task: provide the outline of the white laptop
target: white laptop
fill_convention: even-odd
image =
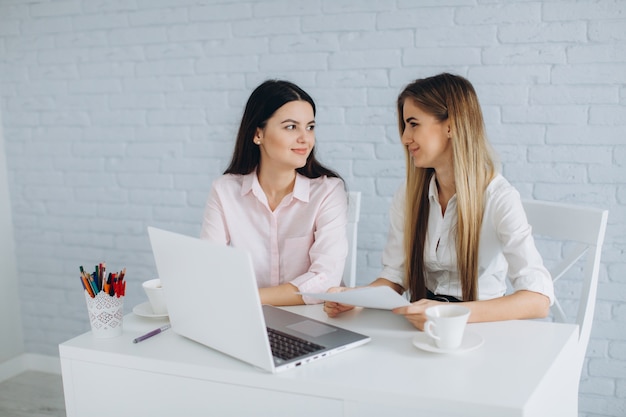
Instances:
[[[163,286],[172,329],[177,333],[221,352],[273,373],[300,366],[345,350],[367,343],[370,337],[318,321],[271,306],[261,305],[251,259],[247,251],[155,228],[148,227],[149,234],[158,273]],[[273,355],[270,345],[270,328],[275,339],[295,337],[304,341],[304,351],[294,352],[292,347],[285,347]]]

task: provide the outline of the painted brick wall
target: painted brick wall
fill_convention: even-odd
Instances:
[[[523,196],[609,208],[610,212],[594,328],[581,384],[580,411],[585,416],[622,416],[626,414],[626,182],[626,1],[367,0],[286,0],[282,1],[206,0],[70,0],[66,1],[0,0],[0,108],[5,140],[26,348],[28,352],[57,355],[57,344],[89,329],[78,279],[78,266],[106,261],[112,270],[127,266],[129,283],[126,311],[144,300],[139,282],[156,276],[145,226],[154,225],[193,235],[199,234],[202,209],[211,182],[226,166],[245,99],[256,85],[267,78],[285,78],[302,85],[318,102],[318,152],[323,161],[340,171],[351,190],[362,190],[364,202],[359,232],[358,279],[363,284],[376,277],[386,236],[388,202],[404,175],[403,158],[395,123],[394,100],[405,83],[446,70],[467,76],[475,84],[484,109],[490,137],[502,160],[504,175],[518,187]]]

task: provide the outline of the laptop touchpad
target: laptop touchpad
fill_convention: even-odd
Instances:
[[[326,334],[336,331],[336,329],[332,327],[323,324],[308,320],[303,321],[286,326],[288,328],[299,332],[312,337],[319,337]]]

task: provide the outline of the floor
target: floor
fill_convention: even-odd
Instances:
[[[61,374],[55,374],[32,371],[27,371],[12,378],[0,383],[0,416],[5,417],[66,417]]]

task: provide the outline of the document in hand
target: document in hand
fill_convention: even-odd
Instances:
[[[405,306],[410,304],[408,300],[390,288],[385,286],[378,287],[368,287],[358,288],[341,292],[331,293],[299,293],[304,296],[307,296],[321,300],[337,302],[343,304],[370,308],[391,310],[397,307]]]

